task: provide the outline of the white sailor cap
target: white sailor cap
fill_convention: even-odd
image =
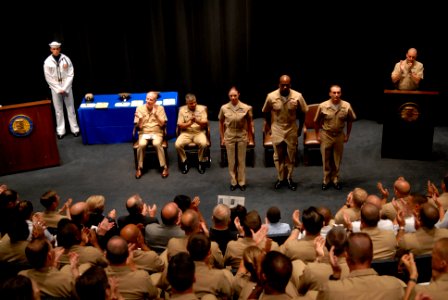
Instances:
[[[50,43],[49,46],[55,48],[59,48],[61,45],[62,44],[56,41],[54,41]]]

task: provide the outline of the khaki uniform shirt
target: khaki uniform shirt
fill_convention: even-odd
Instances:
[[[237,105],[235,106],[230,102],[226,104],[222,105],[218,115],[218,120],[224,120],[225,129],[224,136],[224,140],[227,142],[234,142],[247,141],[248,138],[247,133],[247,129],[253,117],[252,107],[240,101],[239,101]]]
[[[179,110],[177,124],[181,124],[189,122],[193,117],[198,121],[207,121],[208,119],[206,106],[200,105],[196,105],[195,111],[191,111],[188,107],[189,106],[185,105],[179,108]],[[186,132],[192,134],[196,134],[201,132],[205,132],[205,129],[201,128],[200,124],[194,123],[192,125],[184,129],[182,129],[182,132]]]
[[[176,254],[180,252],[187,252],[187,245],[189,236],[182,237],[173,237],[168,241],[167,250],[168,259]],[[210,248],[211,253],[210,260],[211,258],[210,264],[219,269],[224,268],[224,262],[223,255],[217,243],[211,240],[211,250]]]
[[[108,262],[103,253],[99,249],[92,246],[73,245],[68,251],[66,249],[59,259],[60,265],[62,267],[70,264],[70,260],[67,252],[76,252],[79,256],[79,264],[89,263],[93,265],[104,267],[108,266]]]
[[[414,82],[410,75],[409,71],[401,71],[400,64],[400,62],[399,62],[395,64],[392,74],[400,74],[400,78],[398,82],[398,89],[401,90],[414,90],[418,89],[418,85]],[[413,61],[415,62],[411,68],[411,72],[415,74],[422,79],[423,79],[424,71],[424,67],[422,63],[417,61]]]
[[[328,263],[324,262],[309,262],[306,266],[302,274],[297,281],[298,281],[298,288],[299,294],[303,295],[307,294],[314,297],[317,296],[317,291],[320,286],[329,280],[329,276],[333,274],[332,266]],[[350,272],[349,268],[346,261],[345,257],[338,257],[338,262],[341,268],[341,278],[345,278]]]
[[[444,300],[448,299],[448,273],[445,273],[440,276],[437,280],[433,281],[430,282],[429,285],[417,285],[414,290],[416,293],[419,292],[423,292],[432,296],[432,300]]]
[[[333,105],[331,100],[327,100],[319,105],[315,117],[314,122],[318,123],[322,122],[322,130],[331,132],[333,135],[337,135],[343,132],[346,122],[352,122],[357,118],[349,102],[343,101],[345,100],[340,100],[339,109],[336,110]]]
[[[360,220],[361,214],[360,209],[358,208],[351,207],[349,208],[344,208],[344,209],[337,212],[334,218],[335,225],[336,224],[345,224],[344,215],[345,214],[347,214],[352,222],[355,221]]]
[[[142,123],[142,133],[152,133],[163,134],[163,130],[159,124],[157,120],[156,116],[157,114],[158,119],[165,120],[166,123],[168,120],[163,106],[157,104],[157,108],[155,114],[147,109],[146,105],[142,105],[136,108],[136,112],[141,115],[143,120]],[[138,118],[134,118],[134,123],[138,123]]]
[[[25,254],[25,249],[28,244],[28,241],[23,241],[11,242],[11,241],[7,233],[0,241],[0,261],[3,262],[18,264],[23,264],[28,265],[28,260]]]
[[[278,144],[285,140],[293,142],[293,139],[297,140],[298,134],[298,129],[296,121],[297,119],[297,110],[300,109],[305,115],[308,110],[308,107],[301,93],[291,89],[290,94],[286,97],[282,97],[279,89],[278,89],[268,94],[261,112],[267,113],[271,112],[271,135],[273,144]]]
[[[133,260],[138,270],[139,269],[144,270],[148,272],[150,274],[154,273],[161,272],[164,270],[165,264],[156,252],[151,250],[150,251],[146,251],[138,250],[138,249],[133,251]]]
[[[347,277],[339,280],[329,280],[321,287],[317,297],[317,299],[331,299],[338,300],[343,299],[347,300],[351,299],[356,300],[362,299],[377,300],[392,300],[403,299],[405,288],[405,283],[393,276],[379,276],[375,270],[370,268],[368,269],[352,271]]]
[[[240,265],[243,255],[244,250],[249,246],[256,245],[254,240],[250,237],[239,238],[235,241],[229,241],[224,258],[224,262],[225,266],[230,266],[234,269],[238,269]],[[272,241],[271,248],[270,250],[278,250],[279,246],[277,242]],[[264,249],[265,245],[264,241],[258,245],[259,248]]]
[[[225,298],[230,299],[232,298],[233,290],[232,291],[233,276],[231,272],[226,269],[216,269],[211,267],[204,262],[200,261],[195,261],[195,281],[193,285],[193,290],[196,295],[201,298],[206,294],[213,294],[219,299]]]
[[[280,251],[287,256],[292,260],[300,259],[306,263],[310,262],[314,262],[316,258],[316,254],[314,246],[314,240],[315,236],[305,235],[303,238],[286,241],[285,243],[280,246]],[[326,256],[328,252],[326,248],[324,249]]]
[[[373,260],[390,259],[394,258],[396,252],[397,246],[396,237],[394,231],[388,230],[382,230],[377,227],[370,227],[361,229],[361,232],[367,233],[370,237],[372,241],[373,245]]]
[[[58,212],[54,211],[44,211],[42,214],[43,220],[44,220],[47,227],[53,228],[57,228],[57,226],[58,222],[62,219],[67,218],[67,216],[59,214]]]
[[[133,271],[127,266],[108,266],[105,270],[108,276],[113,276],[117,278],[118,284],[118,290],[123,297],[128,300],[135,299],[135,300],[146,299],[156,299],[158,295],[158,289],[154,286],[148,273],[143,270],[139,270]]]
[[[429,229],[421,227],[412,233],[405,233],[401,238],[398,243],[398,247],[407,250],[411,251],[414,255],[431,254],[434,242],[441,238],[448,237],[448,229],[444,228],[435,228]]]
[[[27,277],[34,280],[38,284],[41,294],[57,298],[68,298],[74,296],[74,285],[75,281],[73,277],[70,272],[59,270],[55,268],[51,267],[44,270],[40,270],[32,269],[20,271],[19,274]],[[65,267],[70,269],[70,266]]]

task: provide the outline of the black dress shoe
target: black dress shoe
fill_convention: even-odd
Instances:
[[[327,190],[329,187],[329,185],[324,183],[322,185],[322,190]]]
[[[80,131],[73,133],[73,135],[74,137],[78,137],[80,133],[78,132]]]
[[[183,174],[187,174],[189,170],[189,166],[187,162],[186,161],[182,163],[181,169],[181,173]]]
[[[295,191],[297,188],[297,183],[293,182],[293,180],[292,179],[288,179],[287,181],[288,185],[288,188],[293,191]]]
[[[275,189],[280,189],[282,187],[283,183],[281,180],[277,180],[274,186]]]
[[[239,186],[239,187],[241,191],[245,191],[246,189],[246,185],[243,185]]]
[[[205,172],[205,167],[206,169],[205,164],[206,163],[202,163],[202,162],[198,164],[198,171],[200,174],[204,174]]]
[[[238,185],[230,185],[230,190],[232,191],[236,190],[237,186]]]
[[[333,185],[336,190],[341,190],[342,188],[342,186],[338,183],[334,183]]]
[[[58,133],[57,138],[59,139],[63,139],[64,137],[64,135],[59,135]]]

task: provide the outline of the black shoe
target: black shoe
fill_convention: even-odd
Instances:
[[[342,188],[342,186],[338,183],[334,183],[333,185],[336,190],[341,190]]]
[[[246,185],[243,185],[239,186],[239,187],[241,191],[245,191],[246,189]]]
[[[238,185],[230,185],[230,190],[232,191],[236,190],[237,186]]]
[[[59,135],[58,133],[57,138],[59,139],[63,139],[64,137],[64,135]]]
[[[202,162],[198,164],[198,171],[200,174],[204,174],[205,172],[205,167],[206,169],[205,164],[206,163],[202,163]]]
[[[188,161],[186,161],[182,163],[181,169],[181,173],[183,174],[187,174],[189,170],[189,166],[187,162]]]
[[[322,185],[322,190],[324,190],[324,191],[328,189],[329,187],[329,185],[324,183]]]
[[[275,189],[279,189],[283,186],[283,182],[281,180],[277,180],[274,186]]]
[[[78,137],[80,135],[79,131],[74,133],[73,134],[74,137]]]
[[[293,191],[296,191],[297,187],[297,183],[293,182],[293,180],[292,179],[288,179],[287,181],[288,185],[288,188]]]

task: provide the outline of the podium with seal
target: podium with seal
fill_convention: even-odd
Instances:
[[[60,158],[57,145],[54,123],[50,99],[40,101],[11,105],[0,107],[0,175],[55,166],[60,165]]]
[[[381,157],[386,158],[428,160],[432,158],[432,150],[434,130],[433,109],[433,104],[440,93],[436,91],[415,91],[393,90],[384,90],[383,115],[384,120],[382,138]]]

